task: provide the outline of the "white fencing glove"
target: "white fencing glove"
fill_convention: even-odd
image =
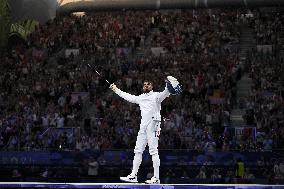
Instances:
[[[117,87],[114,83],[112,84],[111,84],[109,88],[113,91],[115,92],[119,89]]]

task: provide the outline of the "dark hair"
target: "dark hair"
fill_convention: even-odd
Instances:
[[[145,83],[146,82],[151,84],[152,86],[153,84],[154,83],[150,80],[147,80],[147,79],[142,82]]]

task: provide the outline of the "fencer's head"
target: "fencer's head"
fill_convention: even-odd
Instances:
[[[146,79],[143,83],[143,91],[144,93],[148,93],[153,90],[153,85],[151,81],[147,80]]]

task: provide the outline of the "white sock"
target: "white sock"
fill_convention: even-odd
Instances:
[[[154,178],[155,176],[158,180],[159,178],[159,170],[160,162],[159,155],[157,154],[153,154],[155,155],[152,155],[153,166],[154,170]]]
[[[133,167],[131,175],[132,174],[133,175],[137,175],[138,171],[139,168],[142,161],[142,153],[135,153],[134,159],[133,162]]]

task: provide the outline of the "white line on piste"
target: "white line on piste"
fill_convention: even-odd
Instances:
[[[58,183],[40,182],[0,182],[0,185],[27,185],[32,184],[37,185],[35,184],[46,185],[129,185],[138,186],[136,185],[150,186],[150,184],[141,183]],[[260,186],[278,187],[284,187],[284,185],[274,185],[256,184],[151,184],[152,185],[171,186],[234,186],[238,187],[245,186],[249,187]]]

